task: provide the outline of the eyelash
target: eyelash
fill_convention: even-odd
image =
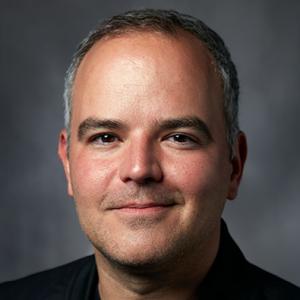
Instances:
[[[164,141],[170,141],[170,139],[174,139],[171,141],[177,144],[185,146],[191,145],[195,145],[200,144],[200,143],[197,138],[196,138],[184,133],[174,133],[169,135],[162,139]],[[116,142],[117,141],[121,141],[121,139],[116,135],[112,133],[105,133],[107,132],[103,133],[97,134],[89,138],[88,142],[94,144],[103,145],[101,146],[110,145]],[[109,140],[103,141],[103,137]],[[184,139],[184,141],[180,140],[181,139]],[[179,140],[175,140],[178,139],[179,139]]]
[[[99,144],[104,145],[108,145],[120,139],[114,134],[110,133],[100,133],[102,134],[97,134],[91,137],[88,142],[91,143]],[[106,141],[99,142],[99,140],[104,138],[106,137],[110,139],[111,139],[112,137],[113,141]]]
[[[195,144],[193,145],[199,144],[199,140],[194,137],[191,137],[190,135],[183,133],[175,133],[166,137],[166,141],[167,140],[171,138],[173,139],[173,142],[177,143],[175,144],[180,144],[184,145]],[[184,141],[178,141],[175,140],[176,138],[180,140],[181,138],[182,140],[183,137]]]

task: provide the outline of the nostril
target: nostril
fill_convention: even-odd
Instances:
[[[128,160],[125,159],[125,161],[120,167],[120,176],[121,180],[125,182],[128,181],[133,181],[139,183],[143,183],[143,184],[151,182],[160,182],[163,176],[163,173],[159,163],[156,161],[140,161],[133,163]]]

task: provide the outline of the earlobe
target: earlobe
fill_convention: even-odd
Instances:
[[[244,132],[240,131],[236,139],[235,148],[235,154],[231,161],[232,167],[231,180],[230,185],[228,191],[227,199],[232,200],[236,198],[238,191],[238,190],[243,173],[243,171],[247,155],[247,143],[246,136]]]
[[[68,153],[68,144],[67,133],[65,129],[63,129],[60,133],[59,137],[58,150],[58,155],[63,165],[64,170],[67,182],[68,195],[73,196],[73,192],[71,183],[70,170],[69,160]]]

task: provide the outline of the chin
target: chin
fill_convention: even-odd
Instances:
[[[130,255],[130,257],[126,256],[119,256],[108,253],[104,251],[101,252],[101,253],[105,259],[109,261],[111,265],[113,265],[118,268],[125,269],[132,271],[139,272],[139,273],[157,269],[165,260],[164,258],[158,255],[145,255],[137,257],[137,256]]]
[[[105,247],[105,245],[97,243],[97,244],[94,243],[95,252],[100,262],[104,260],[115,267],[132,272],[143,273],[147,273],[156,272],[174,265],[185,256],[190,249],[188,241],[181,239],[174,241],[169,240],[165,238],[164,240],[161,239],[151,240],[150,237],[147,239],[140,240],[133,243],[125,242],[117,244],[111,243]]]

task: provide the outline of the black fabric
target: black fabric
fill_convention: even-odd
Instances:
[[[200,285],[198,291],[199,299],[204,300],[228,300],[300,300],[300,289],[297,287],[253,265],[246,260],[238,247],[229,234],[224,222],[222,222],[221,238],[220,247],[216,259],[206,277]],[[4,283],[0,285],[0,300],[7,300],[100,300],[97,288],[98,282],[98,278],[94,256],[89,256],[84,258],[60,267],[23,278],[18,280]]]
[[[39,273],[14,281],[4,283],[0,285],[0,299],[3,300],[67,300],[91,300],[90,295],[94,292],[97,287],[97,282],[98,280],[94,256],[89,256],[63,266]]]

